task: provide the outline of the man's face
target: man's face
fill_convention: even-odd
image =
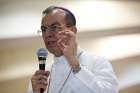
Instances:
[[[46,47],[49,51],[50,52],[54,54],[55,56],[59,56],[63,55],[62,50],[61,52],[60,48],[57,43],[60,37],[58,34],[58,32],[63,31],[64,31],[65,28],[67,28],[65,24],[65,16],[64,11],[56,9],[57,10],[54,10],[45,16],[43,16],[42,21],[42,25],[41,27],[46,29],[46,30],[42,32],[42,36]]]

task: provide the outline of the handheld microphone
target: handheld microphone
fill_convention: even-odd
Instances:
[[[38,48],[37,55],[39,63],[39,69],[41,70],[45,70],[46,56],[47,58],[48,53],[46,49],[42,48],[40,48],[39,50]],[[44,91],[43,87],[42,89],[41,87],[40,92],[43,93]]]
[[[41,70],[45,70],[46,56],[47,58],[48,53],[46,49],[42,48],[38,49],[37,53],[39,64],[39,69]]]

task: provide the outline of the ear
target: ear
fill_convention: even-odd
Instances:
[[[70,29],[72,31],[76,34],[77,33],[77,29],[76,26],[71,26]]]

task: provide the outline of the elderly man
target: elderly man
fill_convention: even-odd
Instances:
[[[41,87],[45,91],[42,93],[117,93],[118,91],[118,83],[115,75],[112,68],[111,64],[105,59],[85,52],[77,47],[76,36],[77,31],[76,24],[76,20],[74,16],[69,10],[62,7],[52,6],[49,7],[43,11],[43,15],[41,25],[42,36],[46,47],[50,53],[54,54],[54,62],[52,66],[51,71],[45,71],[39,70],[35,72],[31,79],[31,83],[29,85],[28,93],[41,93],[40,91]],[[50,77],[49,79],[48,81],[48,77]]]

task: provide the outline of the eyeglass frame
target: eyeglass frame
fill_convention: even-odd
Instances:
[[[40,29],[41,27],[41,30],[38,30],[37,33],[41,33],[42,34],[48,32],[57,32],[62,31],[63,28],[64,30],[64,26],[55,26],[58,28],[54,30],[54,28],[52,26],[53,30],[51,29],[50,31],[51,26],[50,28],[45,26],[41,25]],[[68,28],[72,26],[70,25],[66,25],[67,28],[68,26]],[[44,26],[45,30],[42,30]],[[48,28],[50,29],[47,29]]]

